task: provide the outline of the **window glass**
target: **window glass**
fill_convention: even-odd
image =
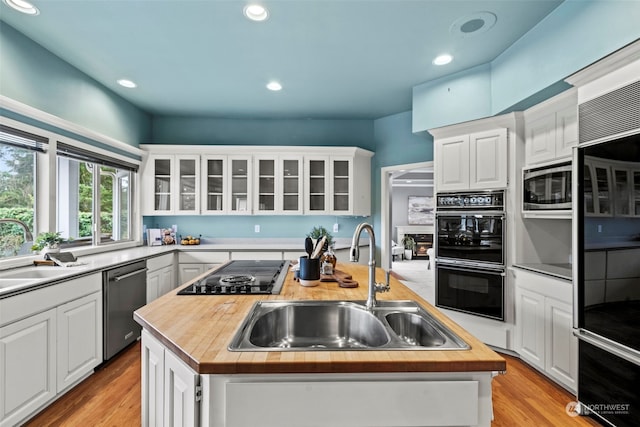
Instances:
[[[36,233],[36,190],[37,180],[36,169],[38,157],[43,156],[46,151],[48,139],[0,124],[0,259],[3,258],[30,254],[33,241],[33,237]]]

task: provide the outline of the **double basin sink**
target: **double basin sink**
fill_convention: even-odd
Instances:
[[[432,316],[414,301],[378,301],[378,305],[371,310],[367,310],[363,301],[260,301],[255,303],[229,346],[230,351],[301,351],[324,350],[334,351],[341,350],[462,350],[469,349],[468,345],[447,327]]]

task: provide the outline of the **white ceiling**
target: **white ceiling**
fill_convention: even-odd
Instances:
[[[265,22],[250,22],[241,13],[247,1],[230,0],[31,0],[41,11],[34,17],[20,14],[0,3],[0,19],[150,114],[266,118],[352,118],[372,119],[410,110],[413,86],[493,60],[558,6],[563,0],[266,0],[259,2],[268,8],[271,17]],[[478,16],[478,12],[491,12],[497,19],[493,27],[468,34],[451,29]],[[454,62],[437,68],[431,61],[443,51],[454,55]],[[137,89],[123,89],[114,82],[124,76],[138,83]],[[284,87],[281,92],[270,92],[264,87],[270,79],[278,79]]]

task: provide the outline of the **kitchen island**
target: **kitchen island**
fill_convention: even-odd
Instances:
[[[183,296],[173,291],[136,311],[134,317],[143,327],[143,425],[155,425],[162,419],[171,419],[179,424],[214,426],[393,426],[466,425],[489,426],[492,418],[491,381],[493,373],[506,370],[505,360],[446,317],[392,276],[390,293],[379,294],[379,300],[414,300],[468,344],[469,350],[412,350],[268,351],[231,352],[227,348],[236,331],[257,300],[364,300],[367,296],[367,266],[338,263],[338,269],[352,275],[361,285],[357,288],[341,288],[334,282],[325,282],[310,288],[299,285],[289,273],[280,294],[263,296]],[[384,272],[378,269],[376,279],[383,282]]]

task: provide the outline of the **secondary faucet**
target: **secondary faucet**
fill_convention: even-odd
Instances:
[[[360,223],[357,227],[354,233],[350,253],[350,260],[356,263],[359,259],[359,242],[360,236],[363,230],[367,231],[370,237],[369,248],[369,257],[368,266],[369,270],[368,285],[368,297],[366,303],[366,308],[370,310],[377,306],[376,293],[379,292],[386,292],[390,290],[389,283],[390,272],[386,271],[386,283],[375,283],[375,236],[373,228],[369,223]]]
[[[28,227],[23,221],[17,219],[9,218],[0,218],[0,223],[12,223],[16,224],[20,226],[24,229],[24,238],[25,242],[29,242],[29,241],[33,242],[33,236]]]

